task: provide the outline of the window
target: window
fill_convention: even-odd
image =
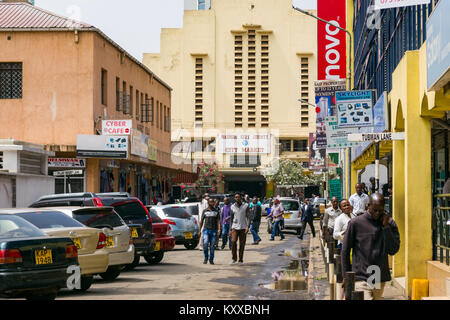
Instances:
[[[206,8],[206,0],[198,0],[198,10],[205,10]]]
[[[103,69],[101,71],[101,103],[106,106],[107,104],[107,71]]]
[[[168,208],[164,208],[163,211],[166,216],[170,218],[191,219],[190,218],[192,217],[190,213],[187,212],[184,208],[178,207],[170,207]]]
[[[32,224],[25,220],[21,218],[14,215],[0,215],[0,239],[9,239],[29,237],[44,237],[47,235]]]
[[[159,128],[159,112],[160,108],[159,107],[159,101],[157,101],[156,106],[156,127]]]
[[[152,223],[162,223],[164,222],[157,214],[156,210],[152,209],[147,210],[149,211],[152,221]]]
[[[85,209],[73,212],[73,218],[78,221],[87,226],[93,228],[110,227],[114,228],[119,227],[124,225],[123,221],[117,213],[113,210],[108,209],[106,210],[94,210]]]
[[[307,151],[307,140],[294,140],[293,147],[293,151],[296,152],[303,152]]]
[[[281,152],[291,152],[291,140],[280,140],[281,150]]]
[[[116,77],[116,111],[121,111],[121,101],[120,84],[120,78]]]
[[[0,63],[0,99],[22,99],[22,63]]]
[[[114,210],[118,213],[123,220],[127,220],[138,219],[148,220],[149,219],[146,211],[142,205],[138,202],[134,202],[129,202],[124,204],[118,205],[112,205],[114,206]],[[102,201],[103,203],[103,198]]]
[[[41,229],[64,228],[85,227],[84,225],[68,216],[62,212],[58,211],[47,211],[41,212],[38,211],[34,212],[21,213],[17,215],[23,218],[37,227]]]
[[[129,103],[129,113],[127,114],[133,115],[133,103],[134,105],[133,99],[134,95],[133,94],[133,86],[130,86]]]
[[[140,99],[140,95],[139,90],[136,90],[136,108],[135,106],[136,119],[139,119]]]

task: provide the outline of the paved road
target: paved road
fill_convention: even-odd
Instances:
[[[106,282],[97,276],[91,288],[82,295],[65,290],[60,292],[57,299],[116,300],[140,299],[147,300],[190,300],[195,299],[208,300],[231,299],[253,300],[278,299],[311,299],[306,290],[289,292],[264,288],[263,285],[273,284],[272,273],[284,270],[292,265],[292,260],[308,260],[309,242],[309,234],[301,242],[293,232],[287,234],[286,240],[282,241],[277,237],[275,241],[269,241],[269,236],[266,231],[265,219],[263,219],[260,235],[263,241],[257,246],[251,245],[252,239],[251,234],[248,235],[246,250],[244,258],[244,266],[230,265],[231,253],[228,249],[216,251],[215,265],[203,265],[203,252],[197,249],[190,251],[181,246],[176,246],[175,250],[167,253],[160,264],[152,266],[146,264],[145,260],[141,258],[141,265],[132,271],[122,273],[119,278],[112,282]]]

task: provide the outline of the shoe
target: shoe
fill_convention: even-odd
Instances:
[[[203,263],[203,264],[207,264],[208,260],[206,258]]]
[[[253,245],[258,245],[258,242],[254,242],[254,243],[251,244]]]
[[[237,263],[234,259],[231,263],[230,261],[230,265],[235,265]]]
[[[285,239],[286,238],[284,237],[279,240],[281,241]]]
[[[245,264],[241,261],[237,263],[239,264],[237,265],[241,265]]]
[[[214,265],[214,262],[212,261],[209,262],[211,263],[209,264]]]
[[[261,239],[256,243],[259,244],[262,240]]]
[[[270,241],[274,241],[275,240],[271,238]]]
[[[221,250],[224,250],[225,246],[223,244],[221,247]]]

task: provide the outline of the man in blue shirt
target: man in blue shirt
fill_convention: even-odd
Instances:
[[[231,209],[231,205],[230,198],[225,196],[224,201],[224,205],[221,210],[222,235],[222,244],[221,248],[223,251],[228,241],[229,245],[229,249],[231,250],[231,236],[229,236],[230,229]]]

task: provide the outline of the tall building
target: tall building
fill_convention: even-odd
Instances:
[[[144,64],[159,74],[174,89],[172,100],[172,132],[173,152],[180,153],[198,163],[204,160],[215,161],[225,176],[224,185],[218,190],[227,192],[245,190],[256,195],[270,195],[272,186],[266,189],[266,181],[260,173],[279,158],[288,158],[302,162],[306,167],[309,159],[307,149],[309,133],[315,131],[315,111],[306,103],[300,103],[299,98],[314,103],[313,81],[316,77],[317,21],[292,9],[292,0],[216,0],[206,4],[206,8],[211,5],[209,10],[201,10],[203,1],[186,1],[184,12],[183,28],[177,29],[161,29],[161,52],[144,54]],[[228,148],[236,132],[244,132],[248,139],[234,140],[238,144],[245,144],[250,148]],[[268,141],[266,136],[250,136],[251,132],[270,134]]]

